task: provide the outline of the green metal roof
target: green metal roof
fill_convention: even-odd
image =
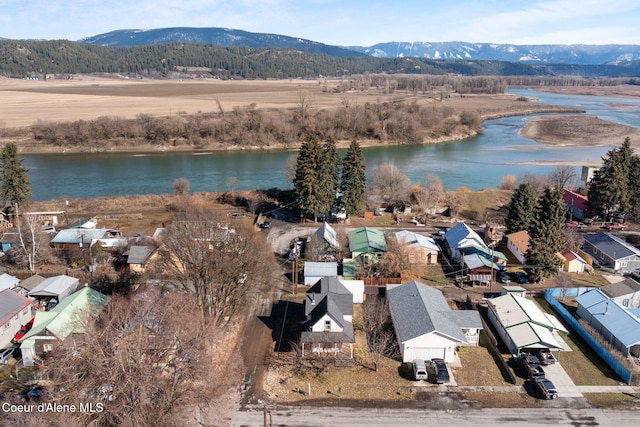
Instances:
[[[383,233],[374,229],[366,227],[362,227],[348,232],[349,248],[351,252],[362,253],[382,253],[386,252],[386,241]]]
[[[36,312],[33,328],[24,336],[23,341],[35,335],[41,334],[44,330],[48,330],[59,339],[63,340],[72,333],[83,333],[85,328],[83,313],[89,314],[96,317],[106,304],[106,296],[88,287],[86,287],[81,290],[65,298],[55,307],[49,311],[40,311]]]

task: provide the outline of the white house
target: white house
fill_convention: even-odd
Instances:
[[[530,238],[529,234],[526,230],[522,230],[517,232],[506,235],[507,243],[507,247],[514,256],[521,264],[525,264],[525,255],[528,249],[529,242]]]
[[[33,316],[32,307],[32,300],[21,295],[10,289],[5,289],[0,292],[0,348],[4,348],[10,344],[12,339],[16,333],[20,330],[21,326],[29,322]]]
[[[355,338],[352,321],[353,315],[353,295],[337,279],[328,277],[320,280],[307,291],[304,305],[306,318],[304,324],[306,330],[301,333],[300,341],[302,345],[302,358],[307,350],[318,353],[323,353],[327,352],[344,355],[348,358],[353,358],[353,345]]]
[[[396,240],[401,244],[405,244],[410,251],[409,256],[411,263],[420,264],[424,263],[429,264],[437,263],[438,257],[440,250],[433,238],[410,231],[406,230],[403,230],[395,233]]]
[[[474,247],[486,248],[486,245],[481,237],[464,223],[458,223],[444,234],[444,238],[452,258],[459,261],[462,257],[462,249]]]
[[[447,363],[454,362],[456,348],[460,346],[478,345],[479,333],[483,328],[479,313],[472,310],[452,310],[441,292],[415,280],[402,285],[388,288],[387,293],[387,298],[389,309],[400,348],[403,362],[409,362],[415,359],[427,360],[435,358],[443,358]]]

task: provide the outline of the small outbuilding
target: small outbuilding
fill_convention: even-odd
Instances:
[[[44,279],[41,283],[28,293],[28,296],[36,299],[36,300],[48,302],[53,299],[60,303],[62,300],[75,291],[79,283],[79,279],[65,275],[59,275]]]

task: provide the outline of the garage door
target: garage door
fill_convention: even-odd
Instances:
[[[440,358],[445,359],[446,349],[444,348],[423,348],[417,347],[412,349],[413,359],[430,360],[436,358]]]

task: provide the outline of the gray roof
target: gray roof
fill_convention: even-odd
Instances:
[[[154,250],[154,246],[131,246],[128,256],[127,261],[128,264],[145,264],[150,256]]]
[[[344,297],[344,295],[330,294],[326,294],[320,302],[313,305],[309,304],[305,304],[305,312],[308,305],[313,308],[310,312],[310,325],[314,325],[326,314],[333,318],[343,329],[343,333],[346,334],[350,341],[343,341],[345,342],[354,342],[354,335],[352,323],[344,319],[344,314],[353,314],[353,302],[350,306],[351,312],[349,313],[343,311],[338,302],[339,297]],[[342,298],[342,302],[345,303],[345,298]]]
[[[4,273],[0,275],[0,290],[14,288],[20,281],[21,280],[7,273]]]
[[[461,328],[471,328],[482,329],[482,325],[478,311],[455,311],[451,310],[446,300],[441,292],[420,282],[413,281],[388,290],[387,298],[391,315],[398,337],[398,341],[402,343],[414,338],[436,331],[460,342],[467,342]]]
[[[31,300],[10,289],[6,289],[0,292],[0,324],[4,324],[6,320],[16,315],[17,312],[31,304]]]
[[[610,298],[614,298],[635,293],[636,292],[640,291],[640,283],[630,278],[625,278],[624,280],[601,287],[600,290]]]
[[[30,278],[25,279],[20,282],[20,287],[21,287],[29,291],[33,290],[36,287],[45,280],[45,278],[37,274],[34,275],[29,277]]]
[[[353,296],[347,288],[335,278],[331,277],[323,277],[307,291],[307,294],[305,302],[305,315],[310,314],[326,295],[330,295],[332,297],[332,301],[336,304],[341,313],[340,317],[353,314]]]
[[[635,255],[640,257],[640,250],[634,247],[623,240],[609,233],[601,232],[597,233],[584,235],[584,240],[604,253],[608,257],[612,259],[620,259]]]

